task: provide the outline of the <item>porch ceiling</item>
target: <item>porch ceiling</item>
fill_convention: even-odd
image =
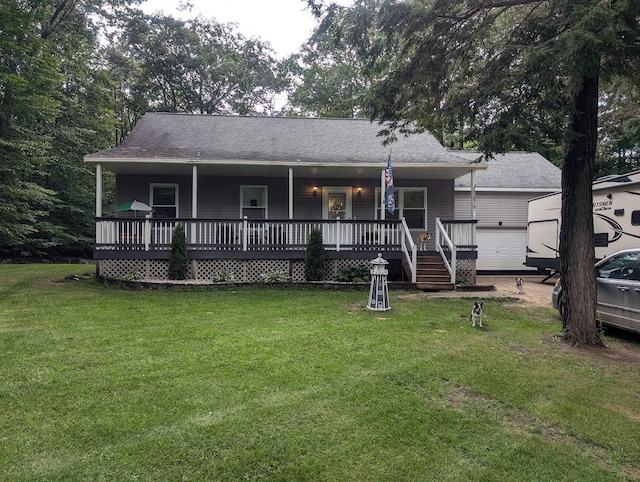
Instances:
[[[168,175],[191,175],[193,165],[198,166],[198,176],[209,176],[270,177],[275,178],[288,176],[289,168],[293,169],[294,178],[303,178],[380,179],[382,170],[386,168],[386,163],[382,162],[375,165],[359,163],[352,165],[326,165],[314,163],[304,163],[304,161],[265,164],[264,162],[236,161],[211,162],[203,161],[191,161],[164,159],[151,161],[147,160],[133,161],[129,159],[104,159],[99,161],[104,168],[117,174]],[[486,163],[466,163],[462,164],[426,164],[417,165],[405,164],[393,165],[394,179],[433,179],[446,180],[455,179],[469,173],[473,170],[482,170],[487,168]]]

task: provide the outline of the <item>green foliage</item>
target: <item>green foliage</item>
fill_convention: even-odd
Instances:
[[[169,261],[169,279],[178,280],[183,280],[188,278],[189,264],[187,244],[185,229],[183,223],[177,223],[172,234],[172,240],[171,253]]]
[[[138,271],[128,271],[124,277],[124,280],[129,281],[138,281],[142,278],[142,274]]]
[[[322,231],[319,229],[313,229],[310,233],[306,249],[305,258],[305,276],[307,281],[319,281],[325,279],[326,271],[326,265],[325,250],[322,237]]]
[[[95,173],[82,162],[85,155],[120,143],[148,108],[186,112],[254,114],[274,111],[273,97],[283,86],[273,53],[265,43],[236,34],[232,27],[201,19],[186,22],[157,15],[147,16],[133,7],[137,0],[33,2],[6,0],[0,6],[0,171],[0,258],[14,258],[90,256],[95,238]],[[109,215],[114,197],[111,173],[104,172],[104,214]]]
[[[335,43],[328,34],[317,31],[302,48],[302,52],[293,55],[284,62],[290,76],[294,77],[289,90],[290,114],[342,118],[367,117],[369,113],[364,110],[365,96],[369,83],[363,74],[363,69],[355,52]]]
[[[73,2],[65,0],[51,4],[8,0],[0,5],[0,15],[3,33],[0,40],[0,169],[0,257],[17,258],[70,256],[88,256],[92,248],[95,230],[94,216],[95,182],[92,171],[83,167],[83,155],[111,145],[112,119],[111,86],[101,73],[94,46],[96,35],[95,24],[106,20],[105,11],[112,15],[117,14],[128,1],[94,2]]]
[[[61,230],[48,221],[50,210],[56,204],[55,193],[38,184],[51,144],[51,131],[54,127],[59,105],[59,95],[56,89],[60,80],[58,72],[59,60],[55,57],[50,44],[39,36],[32,22],[32,16],[17,4],[11,5],[4,3],[0,6],[3,33],[0,37],[0,129],[0,231],[0,256],[15,258],[39,256],[55,242],[53,238]]]
[[[283,87],[278,77],[278,65],[269,46],[259,40],[247,39],[235,32],[231,26],[200,18],[184,21],[160,14],[146,15],[139,12],[130,19],[112,51],[113,56],[123,68],[122,72],[128,85],[123,91],[142,92],[151,109],[161,111],[209,114],[234,113],[246,115],[273,111],[273,95]]]
[[[277,270],[275,271],[268,272],[260,275],[261,281],[264,283],[285,283],[290,281],[291,279],[288,273],[284,271]]]
[[[336,277],[336,281],[341,282],[361,283],[371,281],[371,276],[370,271],[371,267],[363,264],[358,266],[345,268],[339,271]]]
[[[231,270],[221,270],[217,272],[212,276],[212,282],[225,283],[232,283],[236,281],[235,273]]]
[[[601,142],[598,148],[596,163],[596,177],[612,174],[623,174],[640,168],[640,85],[624,78],[618,78],[606,83],[605,87],[606,91],[601,95],[599,129]]]
[[[392,291],[392,309],[383,316],[366,310],[362,291],[273,290],[269,289],[128,291],[111,288],[92,281],[56,282],[79,268],[66,265],[0,265],[0,318],[3,328],[0,344],[2,479],[10,481],[55,480],[188,480],[441,481],[616,481],[637,479],[640,445],[637,417],[640,380],[638,344],[627,338],[607,337],[607,350],[566,349],[552,340],[560,323],[554,310],[496,299],[485,305],[485,330],[472,330],[468,322],[469,299],[435,299]]]

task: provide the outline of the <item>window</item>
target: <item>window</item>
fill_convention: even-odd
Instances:
[[[638,260],[639,252],[635,251],[627,252],[614,256],[598,267],[596,274],[598,278],[627,279],[631,278],[635,270]]]
[[[597,247],[608,247],[609,243],[609,237],[608,233],[604,232],[606,233],[594,233],[594,246]]]
[[[241,186],[241,198],[240,202],[241,208],[241,218],[247,217],[249,219],[267,219],[267,186]]]
[[[394,193],[395,203],[396,209],[394,214],[385,211],[385,219],[400,219],[404,217],[410,229],[426,229],[426,219],[427,211],[426,207],[427,197],[425,188],[395,188]],[[381,219],[380,206],[380,189],[376,188],[376,219]]]
[[[403,190],[403,195],[402,211],[407,223],[408,227],[412,229],[425,229],[426,207],[426,196],[424,190]]]
[[[640,225],[640,211],[636,210],[637,211],[632,211],[631,216],[631,223],[633,226],[637,226]]]
[[[178,184],[151,184],[151,206],[153,209],[153,218],[178,218]]]

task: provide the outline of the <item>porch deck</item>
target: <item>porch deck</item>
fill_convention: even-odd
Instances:
[[[327,258],[337,260],[369,261],[380,251],[386,258],[400,261],[411,282],[416,282],[418,259],[419,254],[440,254],[446,267],[450,274],[451,282],[455,283],[457,259],[474,257],[476,250],[474,239],[475,221],[436,221],[436,233],[432,235],[422,230],[410,230],[405,220],[293,220],[208,219],[96,218],[96,242],[94,256],[95,260],[166,260],[170,257],[173,232],[177,223],[183,223],[185,230],[190,260],[304,260],[309,235],[315,228],[322,232]]]

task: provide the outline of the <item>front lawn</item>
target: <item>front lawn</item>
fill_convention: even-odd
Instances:
[[[636,480],[640,478],[640,337],[607,338],[605,350],[571,349],[553,338],[560,325],[552,308],[529,308],[509,300],[485,300],[484,329],[472,329],[469,322],[470,299],[433,300],[416,293],[392,292],[389,313],[365,310],[368,292],[262,288],[135,291],[104,286],[92,280],[61,282],[64,275],[85,270],[73,265],[0,265],[0,481],[60,480],[265,480],[354,481],[444,480],[461,481]]]

